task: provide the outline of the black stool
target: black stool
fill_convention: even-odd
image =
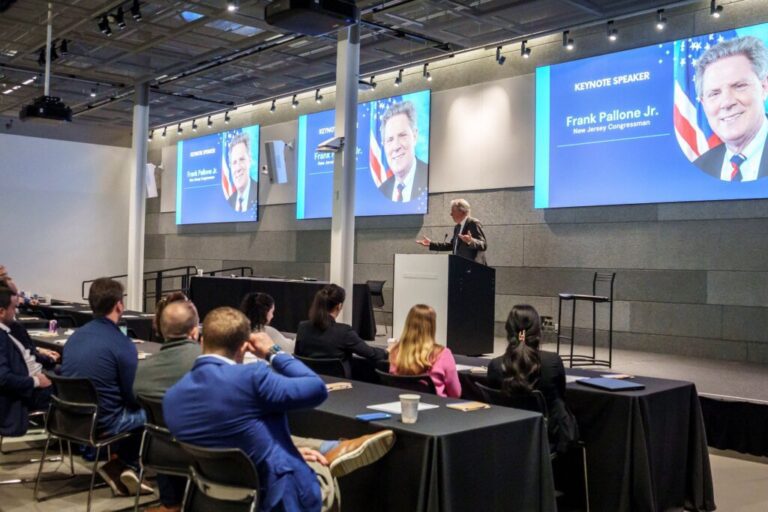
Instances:
[[[595,272],[593,279],[592,295],[565,293],[559,293],[558,320],[557,352],[560,352],[560,340],[570,340],[570,355],[562,356],[569,361],[569,367],[580,366],[612,366],[612,341],[613,319],[613,290],[616,273],[603,273]],[[592,355],[574,355],[575,324],[576,306],[579,301],[584,301],[592,304]],[[598,303],[607,303],[609,308],[608,351],[608,360],[596,359],[596,307]],[[571,323],[570,336],[562,335],[562,310],[564,301],[572,301]],[[608,295],[597,295],[598,283],[605,284],[608,288]]]

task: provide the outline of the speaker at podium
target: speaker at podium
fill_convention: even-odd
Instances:
[[[446,254],[396,254],[394,260],[393,333],[396,338],[401,333],[409,310],[415,304],[427,304],[434,308],[437,315],[436,342],[448,346],[455,354],[476,355],[492,353],[494,345],[495,279],[495,269],[458,256]]]

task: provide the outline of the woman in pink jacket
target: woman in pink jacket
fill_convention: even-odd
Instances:
[[[458,398],[461,394],[461,388],[454,358],[450,350],[446,347],[439,345],[435,342],[436,322],[436,313],[430,306],[419,304],[412,307],[407,316],[404,328],[399,340],[392,348],[389,355],[390,373],[397,375],[417,375],[427,373],[433,382],[439,396]]]

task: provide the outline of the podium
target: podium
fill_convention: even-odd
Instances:
[[[394,260],[393,337],[400,337],[409,309],[416,304],[427,304],[434,308],[437,315],[436,342],[448,346],[455,354],[474,355],[492,353],[494,348],[495,274],[495,269],[458,256],[446,254],[396,254]]]

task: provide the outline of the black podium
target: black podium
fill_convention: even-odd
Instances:
[[[448,346],[456,354],[492,354],[494,346],[495,269],[458,256],[443,254],[396,254],[394,266],[393,332],[396,338],[402,331],[408,311],[413,305],[421,303],[432,306],[437,312],[437,342]]]

